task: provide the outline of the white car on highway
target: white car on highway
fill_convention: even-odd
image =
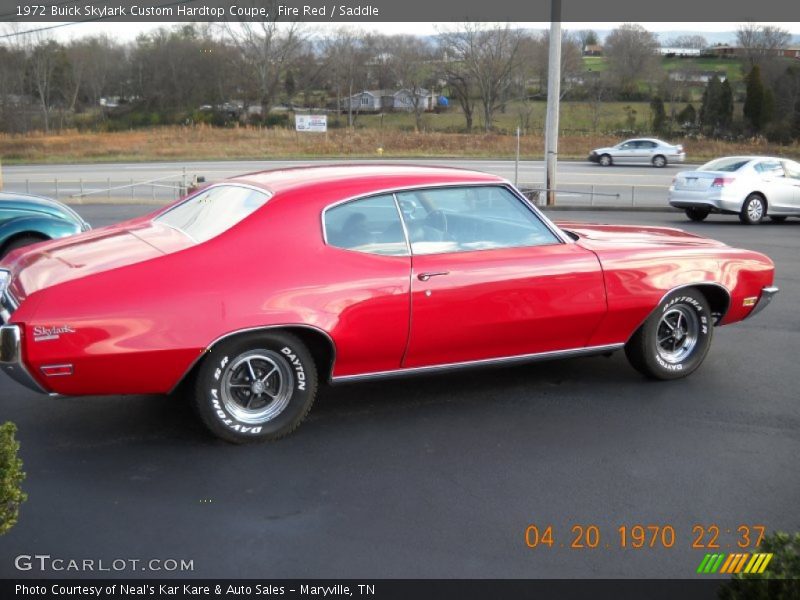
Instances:
[[[669,189],[669,202],[671,206],[685,210],[687,217],[694,221],[703,221],[710,213],[737,214],[743,224],[758,224],[766,215],[775,221],[782,221],[791,216],[800,216],[800,164],[794,161],[773,157],[753,156],[722,157],[707,163],[696,170],[679,172],[675,177]]]
[[[624,141],[612,147],[597,148],[591,151],[588,158],[590,161],[598,163],[602,166],[610,166],[616,164],[648,164],[660,168],[672,163],[683,163],[685,159],[685,153],[682,145],[673,145],[655,138],[638,138]]]

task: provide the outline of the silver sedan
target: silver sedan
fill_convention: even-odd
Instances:
[[[670,163],[683,163],[686,156],[682,145],[675,145],[653,138],[637,138],[624,141],[612,147],[593,149],[588,157],[590,161],[598,163],[603,166],[610,166],[614,164],[648,164],[660,168]]]
[[[710,213],[736,214],[744,224],[758,224],[766,215],[775,221],[782,221],[791,216],[800,217],[800,164],[794,161],[773,157],[751,156],[717,158],[693,171],[678,172],[669,189],[669,202],[671,206],[684,210],[689,219],[702,222]]]

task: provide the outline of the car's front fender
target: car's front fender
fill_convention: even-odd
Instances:
[[[27,234],[39,235],[48,239],[57,239],[80,233],[81,229],[80,225],[61,219],[51,218],[39,216],[29,216],[12,219],[4,222],[0,226],[0,249],[10,240],[18,235]]]

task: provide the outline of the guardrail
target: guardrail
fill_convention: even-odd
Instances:
[[[650,185],[587,184],[571,184],[570,189],[556,188],[556,206],[572,206],[601,207],[605,206],[622,207],[628,206],[635,207],[667,207],[667,190],[666,186]],[[531,183],[523,183],[517,187],[540,207],[546,207],[546,197],[548,190],[543,184]]]
[[[27,193],[50,197],[72,204],[107,203],[121,203],[165,205],[185,195],[193,183],[184,173],[145,180],[125,179],[109,177],[101,179],[74,179],[54,178],[50,180],[6,180],[5,191]],[[567,188],[556,188],[556,205],[572,207],[667,207],[666,186],[658,185],[579,184],[572,183]],[[525,182],[517,186],[540,206],[545,206],[547,188],[541,182]]]

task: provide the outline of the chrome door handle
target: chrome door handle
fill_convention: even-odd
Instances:
[[[447,271],[443,271],[439,272],[429,272],[421,273],[417,276],[420,281],[428,281],[432,277],[448,275],[450,273]]]

